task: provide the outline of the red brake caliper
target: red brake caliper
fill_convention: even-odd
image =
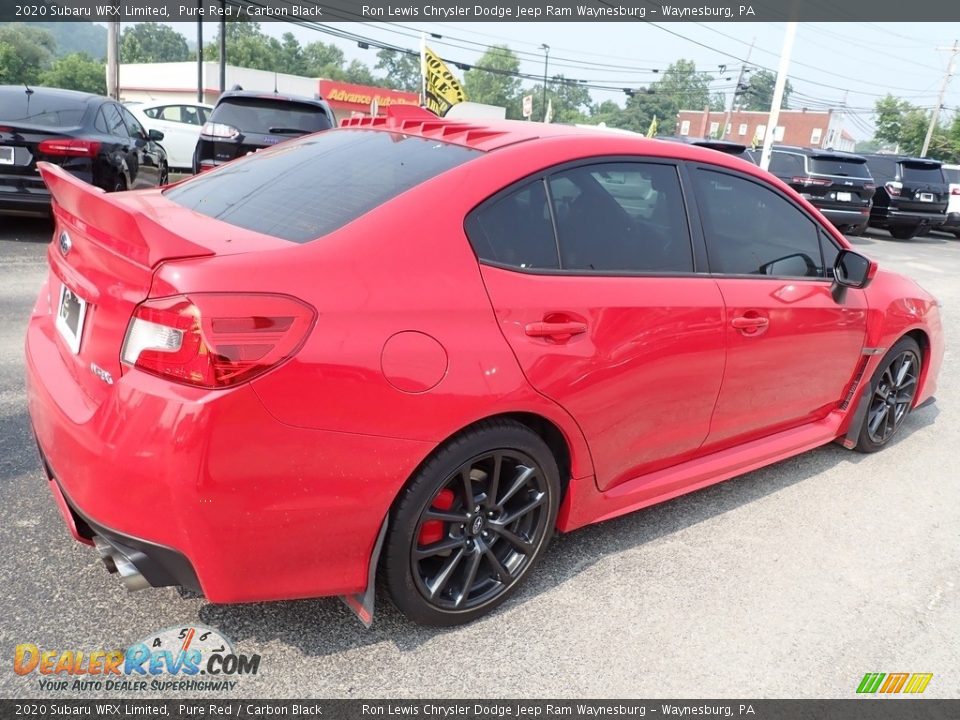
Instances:
[[[421,547],[426,546],[439,541],[445,536],[444,526],[444,522],[439,520],[431,520],[423,523],[419,536],[418,542]],[[455,496],[451,490],[447,489],[442,489],[434,500],[431,507],[438,510],[448,510],[452,507]]]

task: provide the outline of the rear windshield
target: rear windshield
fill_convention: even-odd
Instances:
[[[867,179],[872,179],[869,171],[864,161],[858,161],[845,158],[828,158],[810,157],[809,160],[811,172],[817,174]]]
[[[480,155],[480,151],[446,143],[388,132],[346,129],[333,130],[245,157],[165,191],[167,197],[180,205],[236,226],[299,243],[304,243],[336,230],[403,192],[443,172]]]
[[[278,101],[267,98],[232,98],[221,103],[214,109],[210,121],[232,126],[246,133],[271,134],[287,134],[310,133],[330,128],[333,123],[322,107],[298,102]]]
[[[937,183],[942,184],[945,182],[942,170],[940,166],[922,164],[906,163],[902,163],[902,179],[905,181],[914,182]]]
[[[942,167],[943,173],[948,183],[955,184],[960,184],[960,168],[952,168]]]
[[[19,122],[25,124],[52,127],[73,127],[81,124],[87,103],[87,98],[44,94],[42,90],[35,91],[31,94],[26,92],[26,88],[20,88],[0,91],[0,121]]]

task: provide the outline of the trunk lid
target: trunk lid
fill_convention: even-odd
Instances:
[[[46,190],[37,168],[37,162],[44,161],[60,164],[76,161],[75,157],[55,157],[45,155],[40,149],[40,144],[45,140],[52,140],[69,137],[73,132],[77,132],[79,128],[53,128],[0,121],[0,193],[15,193],[46,194]]]
[[[935,161],[908,160],[900,162],[902,189],[896,204],[897,209],[925,213],[945,213],[949,198],[949,188],[943,175],[941,163]]]
[[[176,259],[206,257],[226,253],[233,254],[282,242],[237,230],[166,201],[160,190],[109,194],[76,178],[58,166],[40,162],[39,169],[52,197],[55,225],[53,241],[48,249],[50,310],[61,355],[79,385],[95,403],[101,402],[121,375],[121,353],[126,331],[135,307],[150,295],[156,269],[164,262]],[[183,236],[188,228],[190,236],[202,239],[194,241]]]

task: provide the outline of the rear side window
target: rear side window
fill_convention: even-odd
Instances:
[[[941,167],[937,165],[903,162],[905,163],[901,163],[902,173],[902,180],[909,182],[916,182],[944,184],[945,181]]]
[[[944,167],[942,168],[945,179],[948,183],[953,184],[960,184],[960,168],[950,168]]]
[[[24,124],[51,127],[69,127],[81,125],[87,104],[87,98],[82,96],[77,97],[57,95],[48,95],[40,89],[28,94],[25,87],[0,90],[0,121],[20,122]]]
[[[272,100],[268,98],[232,98],[217,105],[211,116],[211,122],[229,125],[247,133],[272,134],[312,133],[332,127],[332,121],[322,107],[303,103]]]
[[[783,197],[759,183],[729,174],[697,168],[694,172],[694,181],[712,273],[798,277],[825,277],[818,230],[814,222]]]
[[[487,203],[469,217],[466,223],[466,231],[479,259],[523,269],[559,269],[559,263],[557,246],[543,180],[537,180]]]
[[[441,173],[480,155],[480,151],[441,142],[387,132],[349,129],[331,131],[242,158],[208,174],[203,174],[165,191],[167,197],[180,205],[236,226],[299,243],[304,243],[336,230],[403,192]]]
[[[811,157],[809,161],[812,172],[817,174],[866,179],[872,179],[865,162],[842,158],[835,158]]]

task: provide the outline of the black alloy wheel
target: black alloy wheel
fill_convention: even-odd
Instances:
[[[872,452],[886,445],[898,431],[912,408],[917,391],[921,369],[921,353],[915,341],[910,338],[903,338],[894,346],[881,363],[871,380],[869,406],[861,431],[857,449],[866,452]]]
[[[559,482],[557,464],[543,440],[527,427],[507,421],[480,425],[444,447],[418,474],[398,504],[389,533],[385,560],[386,580],[394,603],[415,621],[438,625],[452,625],[472,620],[504,601],[541,555],[552,534],[558,508]]]

